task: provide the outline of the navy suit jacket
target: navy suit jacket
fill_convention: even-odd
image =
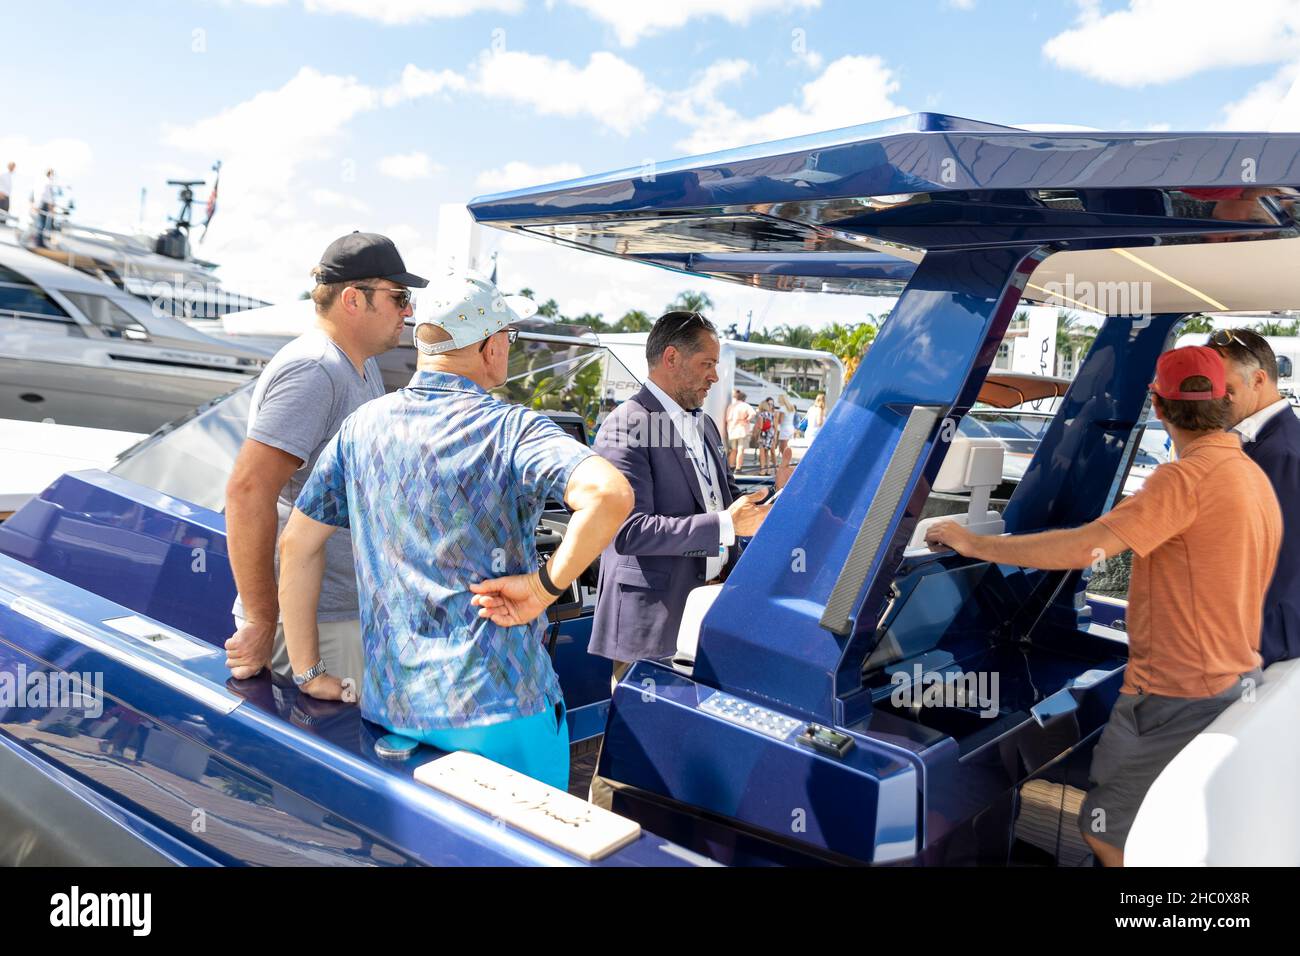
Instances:
[[[602,555],[590,649],[590,653],[619,661],[664,657],[672,654],[688,591],[705,583],[706,557],[716,554],[721,538],[719,514],[707,512],[693,465],[659,400],[645,387],[610,413],[598,433],[593,447],[628,479],[635,496],[633,510]],[[706,413],[702,417],[706,449],[721,480],[724,508],[740,494],[726,465],[724,446],[715,423]],[[724,577],[738,555],[739,547],[732,547]]]
[[[1300,419],[1289,407],[1277,414],[1262,426],[1255,440],[1243,442],[1243,450],[1268,476],[1279,502],[1283,518],[1283,539],[1276,570],[1265,599],[1260,649],[1265,667],[1276,661],[1300,657]]]

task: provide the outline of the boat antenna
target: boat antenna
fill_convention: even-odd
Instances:
[[[205,180],[167,180],[168,185],[179,187],[180,211],[178,215],[169,219],[175,224],[173,228],[159,235],[155,241],[155,252],[168,257],[183,260],[189,258],[189,245],[188,238],[191,225],[192,208],[194,196],[193,187],[203,185]]]

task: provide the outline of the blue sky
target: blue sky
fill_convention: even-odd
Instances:
[[[50,164],[76,196],[80,221],[124,229],[138,224],[141,187],[149,189],[144,225],[155,230],[174,206],[165,178],[206,175],[214,159],[225,161],[220,209],[200,254],[219,262],[228,286],[277,300],[308,287],[307,273],[329,240],[356,227],[393,234],[415,272],[432,267],[439,206],[489,192],[927,109],[997,122],[1074,124],[1105,129],[1264,128],[1296,75],[1300,56],[1300,1],[1276,0],[1022,3],[962,0],[881,3],[861,0],[654,0],[650,3],[577,0],[128,0],[114,5],[48,0],[9,11],[6,56],[0,60],[0,161],[19,161],[16,189],[21,199]],[[855,319],[884,303],[829,296],[772,297],[512,238],[501,245],[502,281],[509,292],[525,284],[558,299],[566,312],[602,311],[611,319],[630,307],[656,312],[681,288],[706,288],[724,324],[755,308],[756,325]]]

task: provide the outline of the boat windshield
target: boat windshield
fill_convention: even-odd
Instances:
[[[121,455],[111,473],[213,511],[224,510],[225,487],[245,434],[255,380],[162,427]],[[589,436],[594,433],[601,412],[604,377],[631,376],[619,362],[595,341],[524,333],[511,351],[507,382],[492,393],[503,399],[541,411],[569,411],[583,416]]]

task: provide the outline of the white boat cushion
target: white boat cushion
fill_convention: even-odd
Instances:
[[[1125,846],[1125,866],[1300,866],[1300,815],[1295,811],[1300,798],[1300,760],[1296,751],[1296,728],[1300,726],[1300,660],[1278,662],[1267,669],[1253,702],[1246,699],[1234,703],[1170,762],[1152,785],[1137,814]]]

